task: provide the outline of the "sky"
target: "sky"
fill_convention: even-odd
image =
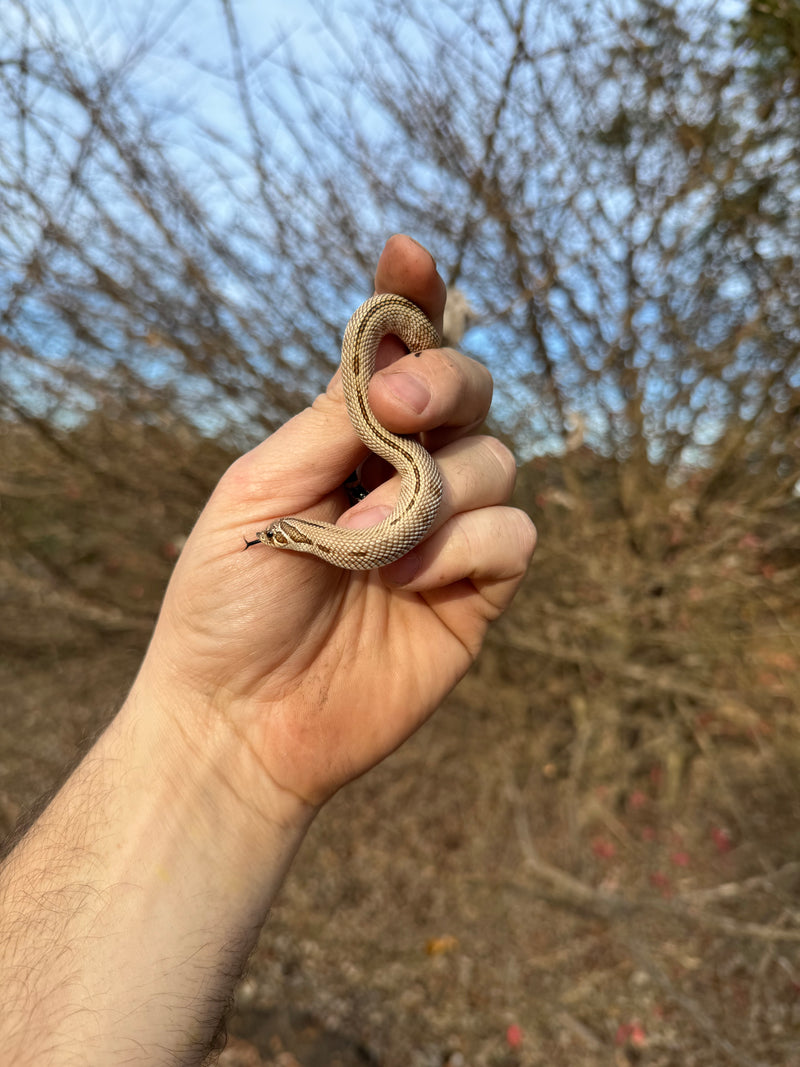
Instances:
[[[121,60],[145,36],[149,42],[147,68],[154,76],[154,90],[163,79],[188,91],[202,85],[204,91],[209,89],[215,70],[230,68],[230,48],[223,0],[126,0],[125,4],[109,3],[105,0],[41,0],[41,11],[57,21],[61,31],[77,39],[88,37],[101,57]],[[317,56],[323,61],[327,43],[322,22],[313,0],[292,0],[291,4],[274,0],[232,0],[239,35],[249,54],[263,55],[265,62],[284,60],[290,51],[307,63]],[[335,0],[325,6],[329,13],[339,8],[356,11],[365,0],[356,0],[345,5]]]
[[[125,3],[110,3],[106,0],[0,0],[0,24],[17,3],[23,2],[27,8],[38,2],[42,20],[56,20],[60,38],[91,45],[103,68],[130,63],[134,73],[125,83],[132,84],[150,113],[161,116],[161,131],[174,132],[172,147],[182,166],[205,163],[203,139],[183,150],[187,117],[194,129],[205,125],[224,130],[235,138],[246,136],[240,102],[234,98],[233,62],[225,0],[129,0]],[[326,20],[335,20],[338,37],[351,40],[354,55],[358,57],[358,16],[376,8],[369,0],[292,0],[291,4],[274,0],[230,0],[246,59],[260,77],[280,76],[295,61],[312,79],[317,74],[324,83],[326,66],[330,64],[334,39],[326,28]],[[213,212],[225,212],[224,198],[203,206]],[[608,0],[615,10],[638,2],[634,0]],[[469,343],[481,347],[481,328],[476,326]],[[288,107],[292,108],[291,93],[287,93]]]
[[[229,0],[125,0],[125,4],[104,0],[10,0],[30,7],[38,3],[45,18],[57,21],[59,34],[84,46],[88,40],[103,66],[131,62],[135,71],[129,81],[142,101],[151,104],[151,113],[162,114],[165,123],[190,119],[192,125],[245,135],[240,101],[234,98],[234,63],[226,5],[233,11],[242,50],[253,72],[279,86],[291,67],[301,69],[306,77],[319,77],[319,85],[332,84],[325,71],[332,69],[335,52],[349,38],[356,53],[359,13],[376,8],[369,0]],[[288,111],[294,106],[291,89],[282,95]],[[184,141],[187,122],[174,140]],[[335,25],[335,37],[326,27],[326,22]]]

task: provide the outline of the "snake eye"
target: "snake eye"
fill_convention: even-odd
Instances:
[[[273,529],[270,527],[266,532],[266,536],[267,540],[272,541],[275,535]]]

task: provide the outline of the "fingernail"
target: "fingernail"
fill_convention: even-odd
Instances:
[[[385,583],[394,586],[401,586],[409,583],[415,578],[421,567],[421,558],[417,553],[412,551],[382,570],[382,577]]]
[[[391,509],[387,506],[372,506],[361,509],[357,506],[356,508],[352,509],[342,516],[342,525],[347,528],[354,529],[360,529],[376,525],[382,521],[391,513]]]
[[[399,371],[397,372],[384,374],[383,378],[389,391],[414,412],[419,414],[424,411],[431,399],[430,389],[426,383],[408,372]]]

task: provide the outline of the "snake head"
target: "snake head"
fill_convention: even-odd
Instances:
[[[260,543],[272,545],[279,547],[287,547],[287,540],[281,535],[276,539],[275,523],[264,531],[258,531],[255,538],[252,540],[245,539],[245,549]]]
[[[258,532],[257,536],[262,543],[278,548],[287,547],[290,543],[281,527],[281,519],[277,522],[272,524],[264,531]]]
[[[262,542],[275,548],[288,548],[297,551],[307,551],[314,543],[312,539],[304,529],[317,530],[322,526],[309,520],[286,517],[275,521],[264,531],[258,532],[256,536]]]

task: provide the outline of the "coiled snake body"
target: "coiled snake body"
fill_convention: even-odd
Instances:
[[[440,339],[434,327],[420,309],[407,299],[395,294],[377,294],[356,309],[346,328],[341,352],[341,372],[348,416],[359,438],[372,451],[394,466],[402,478],[398,500],[391,514],[374,526],[361,529],[346,529],[327,522],[297,517],[280,518],[256,535],[257,540],[277,548],[309,553],[344,569],[365,570],[385,566],[406,554],[423,539],[434,521],[443,492],[441,476],[435,461],[417,439],[393,434],[377,420],[368,402],[368,386],[375,369],[376,355],[381,339],[389,333],[398,336],[413,353],[440,346]]]

